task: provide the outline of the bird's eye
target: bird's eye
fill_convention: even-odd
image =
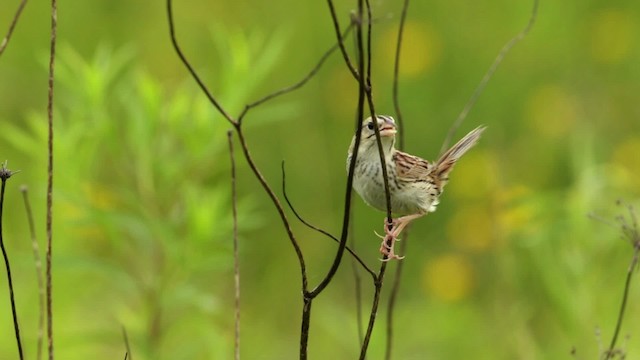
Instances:
[[[373,130],[374,128],[374,126],[373,122],[369,122],[367,125],[367,127],[369,130]]]

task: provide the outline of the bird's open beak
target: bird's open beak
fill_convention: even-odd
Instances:
[[[380,131],[380,136],[384,137],[388,137],[393,136],[395,135],[397,131],[395,127],[393,126],[387,125],[385,125],[379,129]]]

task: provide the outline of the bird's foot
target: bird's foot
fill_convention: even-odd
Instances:
[[[394,249],[395,241],[398,240],[392,233],[384,237],[380,248],[380,252],[385,256],[380,261],[388,261],[394,259],[400,260],[404,259],[404,256],[400,256],[394,253]]]

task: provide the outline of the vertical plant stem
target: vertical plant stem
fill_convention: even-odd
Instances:
[[[234,354],[235,360],[240,360],[240,275],[238,249],[238,233],[237,208],[236,168],[233,143],[232,132],[231,130],[227,132],[228,138],[229,150],[231,166],[230,174],[231,180],[231,191],[233,226],[233,242],[234,264],[234,276],[235,298],[235,302],[234,306],[235,310],[235,329]]]
[[[405,261],[398,261],[396,272],[392,284],[391,292],[387,306],[387,325],[385,359],[390,360],[392,356],[393,340],[393,333],[394,313],[396,302],[400,287]],[[401,253],[406,253],[409,232],[407,228],[404,233],[404,238],[400,246]]]
[[[382,262],[380,270],[378,276],[374,284],[374,295],[368,324],[360,354],[359,359],[362,360],[366,359],[366,355],[371,338],[377,315],[382,287],[384,278],[386,272],[387,262]]]
[[[362,280],[358,271],[357,263],[355,259],[352,259],[352,271],[354,279],[355,295],[356,314],[357,322],[357,330],[358,334],[359,346],[362,347],[363,341],[362,313]],[[354,227],[353,214],[350,215],[351,218],[349,234],[350,247],[354,252],[356,249],[356,244],[355,235],[353,229]],[[375,274],[374,279],[375,281]]]
[[[14,330],[20,359],[24,359],[23,351],[20,336],[20,332],[16,308],[14,291],[11,272],[10,264],[7,252],[4,244],[2,223],[3,217],[4,200],[6,181],[13,173],[6,168],[6,161],[0,170],[1,189],[0,192],[0,248],[1,248],[7,274],[8,285],[13,319]]]
[[[125,345],[126,352],[125,353],[125,359],[133,360],[130,344],[127,332],[125,327],[123,325],[122,327],[122,332],[123,338]]]
[[[27,2],[27,0],[22,0],[17,9],[11,22],[8,30],[6,35],[0,43],[0,56],[2,55],[6,48],[10,40],[16,25],[21,14]]]
[[[392,94],[398,129],[398,146],[401,151],[404,151],[404,126],[403,119],[399,103],[399,73],[401,54],[402,42],[405,22],[409,4],[409,0],[404,0],[403,4],[398,32],[395,55]]]
[[[640,239],[638,239],[634,245],[634,252],[632,260],[629,265],[627,273],[623,295],[614,333],[610,344],[608,349],[605,353],[605,360],[613,359],[615,352],[615,347],[621,328],[626,308],[632,276],[636,267],[638,263],[638,259],[640,251]]]
[[[478,85],[465,105],[462,111],[456,119],[450,129],[444,141],[440,151],[440,156],[447,150],[452,139],[456,131],[462,123],[484,90],[487,84],[499,66],[511,49],[527,35],[533,26],[537,18],[538,6],[539,0],[533,0],[533,6],[529,20],[525,28],[507,42],[500,51],[487,71]]]
[[[36,359],[40,360],[42,357],[44,330],[45,295],[44,281],[43,277],[41,256],[36,234],[32,210],[28,196],[28,190],[27,186],[22,186],[21,190],[27,215],[32,245],[37,281],[38,287],[39,309],[37,343],[37,355]]]
[[[53,305],[52,292],[53,288],[52,281],[52,247],[53,239],[52,234],[53,208],[53,195],[52,197],[53,185],[54,158],[53,151],[54,147],[53,120],[54,79],[55,61],[55,55],[57,32],[57,0],[51,0],[51,29],[50,48],[47,109],[48,119],[48,158],[47,203],[46,227],[47,239],[46,268],[47,329],[48,349],[48,356],[49,360],[54,360],[53,327],[53,313],[52,309]]]

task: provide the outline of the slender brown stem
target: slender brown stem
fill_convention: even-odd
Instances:
[[[404,152],[404,124],[399,101],[399,74],[402,44],[404,28],[408,11],[409,0],[404,0],[401,15],[398,32],[394,64],[393,89],[393,100],[399,134],[399,150]],[[387,325],[385,359],[390,360],[392,356],[393,340],[393,329],[394,311],[397,297],[399,292],[402,276],[402,272],[405,262],[400,260],[397,265],[397,269],[393,280],[390,297],[387,306]],[[408,230],[405,230],[404,239],[400,246],[400,252],[405,254],[408,240]]]
[[[399,293],[404,265],[405,261],[398,261],[397,267],[393,281],[390,295],[387,307],[387,322],[386,327],[387,331],[386,338],[385,360],[390,360],[392,356],[393,340],[393,332],[394,312],[397,298]],[[408,229],[405,229],[400,247],[400,252],[404,254],[406,251],[408,240],[408,236],[409,234]]]
[[[232,216],[233,218],[233,240],[234,262],[234,278],[235,300],[234,306],[235,310],[235,331],[234,352],[235,360],[240,360],[240,274],[238,248],[238,232],[237,209],[236,169],[234,151],[232,132],[230,129],[227,133],[231,167],[230,173],[231,183]]]
[[[615,347],[618,339],[624,317],[625,312],[628,300],[629,291],[633,274],[636,267],[638,263],[638,259],[640,251],[640,239],[634,250],[633,257],[629,265],[626,278],[623,294],[622,300],[617,319],[615,330],[611,342],[607,351],[605,351],[605,360],[613,359],[614,355],[616,351]]]
[[[282,169],[282,185],[283,195],[289,207],[299,221],[301,221],[305,226],[326,236],[333,240],[337,243],[340,243],[340,240],[327,231],[312,224],[303,218],[295,208],[290,200],[286,191],[286,175],[285,173],[284,160],[281,167]],[[354,260],[360,264],[375,280],[376,275],[353,250],[347,245],[345,248],[352,256]]]
[[[496,70],[510,50],[529,33],[537,18],[538,6],[539,0],[534,0],[531,15],[525,28],[506,43],[498,54],[467,102],[465,106],[449,130],[441,148],[440,153],[441,155],[447,150],[452,139],[455,133],[462,123],[492,77]]]
[[[179,45],[175,34],[175,30],[172,7],[172,0],[167,0],[167,8],[169,27],[171,41],[176,52],[180,58],[183,64],[188,70],[201,89],[205,94],[211,103],[226,120],[235,126],[236,121],[229,115],[211,93],[194,69],[183,53]]]
[[[342,228],[338,250],[336,254],[329,270],[325,276],[317,286],[309,292],[308,296],[314,298],[321,293],[332,280],[340,265],[344,251],[345,251],[349,226],[352,192],[354,173],[361,137],[362,120],[364,112],[364,104],[366,91],[363,77],[356,77],[359,79],[358,100],[356,120],[356,136],[352,158],[349,166],[349,170],[347,180],[347,188],[345,196],[345,202]],[[363,57],[360,57],[358,65],[358,73],[363,74],[365,70]],[[356,34],[361,40],[362,36],[362,25],[359,21],[356,25]],[[362,9],[360,5],[359,14],[360,19],[362,14]],[[329,0],[330,7],[333,6],[331,0]],[[339,40],[343,49],[342,39]],[[332,15],[335,15],[333,8],[332,9]],[[337,34],[339,37],[340,33],[338,30]]]
[[[355,260],[351,262],[352,264],[352,271],[354,278],[355,303],[356,307],[357,331],[358,334],[359,346],[362,347],[364,334],[363,328],[362,315],[362,281]],[[349,234],[349,247],[355,251],[356,247],[356,238],[353,229],[354,227],[353,214],[351,214],[351,218]],[[373,273],[373,279],[375,283],[376,274]]]
[[[4,198],[6,182],[13,174],[10,170],[6,168],[6,160],[0,169],[0,179],[1,183],[0,198],[0,245],[7,273],[7,277],[13,321],[15,336],[20,360],[24,359],[23,351],[21,342],[19,325],[16,308],[14,291],[9,258],[4,244],[2,223],[4,203]]]
[[[306,83],[316,75],[324,63],[339,47],[340,42],[351,32],[354,25],[350,24],[341,36],[338,42],[325,52],[320,59],[308,74],[296,83],[271,93],[258,100],[246,105],[242,112],[238,117],[238,122],[242,123],[243,120],[247,112],[251,109],[277,97],[289,93],[298,89],[305,85]]]
[[[608,349],[603,354],[605,360],[612,359],[614,358],[615,354],[620,352],[615,347],[618,339],[625,313],[633,274],[638,264],[640,253],[640,231],[638,227],[638,221],[634,210],[632,206],[628,204],[627,209],[629,213],[629,219],[630,223],[622,216],[619,217],[622,231],[624,237],[628,238],[634,250],[632,259],[628,267],[622,299],[613,336]],[[621,204],[620,200],[618,203]]]
[[[359,77],[358,73],[351,62],[351,61],[342,40],[340,27],[335,8],[332,0],[327,0],[336,36],[338,40],[339,47],[343,56],[344,61],[349,70],[355,79],[358,79]]]
[[[398,32],[394,62],[393,89],[392,87],[393,100],[398,130],[398,142],[399,148],[402,152],[404,149],[404,126],[403,119],[399,103],[399,73],[402,43],[404,28],[409,4],[409,0],[404,0],[401,15]]]
[[[11,22],[8,30],[7,33],[0,44],[0,56],[2,55],[6,48],[10,40],[16,25],[21,14],[27,2],[27,0],[22,0],[17,9]]]
[[[366,359],[366,355],[371,338],[377,315],[382,287],[385,274],[388,262],[382,262],[380,270],[376,280],[374,284],[374,295],[370,314],[367,328],[361,349],[359,359],[362,360]]]
[[[125,345],[126,352],[125,353],[125,359],[133,360],[130,344],[127,332],[125,327],[123,325],[122,328],[122,334]]]
[[[51,29],[50,50],[49,67],[48,90],[47,112],[48,116],[48,166],[47,199],[46,229],[47,237],[46,270],[47,328],[48,350],[48,356],[49,360],[54,360],[53,328],[53,305],[52,292],[53,288],[52,281],[52,260],[53,238],[52,234],[53,214],[53,176],[54,166],[53,143],[54,139],[53,126],[54,81],[55,61],[55,54],[57,34],[57,0],[51,0]]]
[[[45,297],[45,291],[40,251],[36,235],[34,219],[32,210],[28,196],[28,189],[26,185],[22,185],[21,190],[27,215],[28,224],[30,233],[33,252],[36,274],[38,288],[39,308],[37,343],[37,355],[36,359],[39,360],[42,358],[44,327]]]

